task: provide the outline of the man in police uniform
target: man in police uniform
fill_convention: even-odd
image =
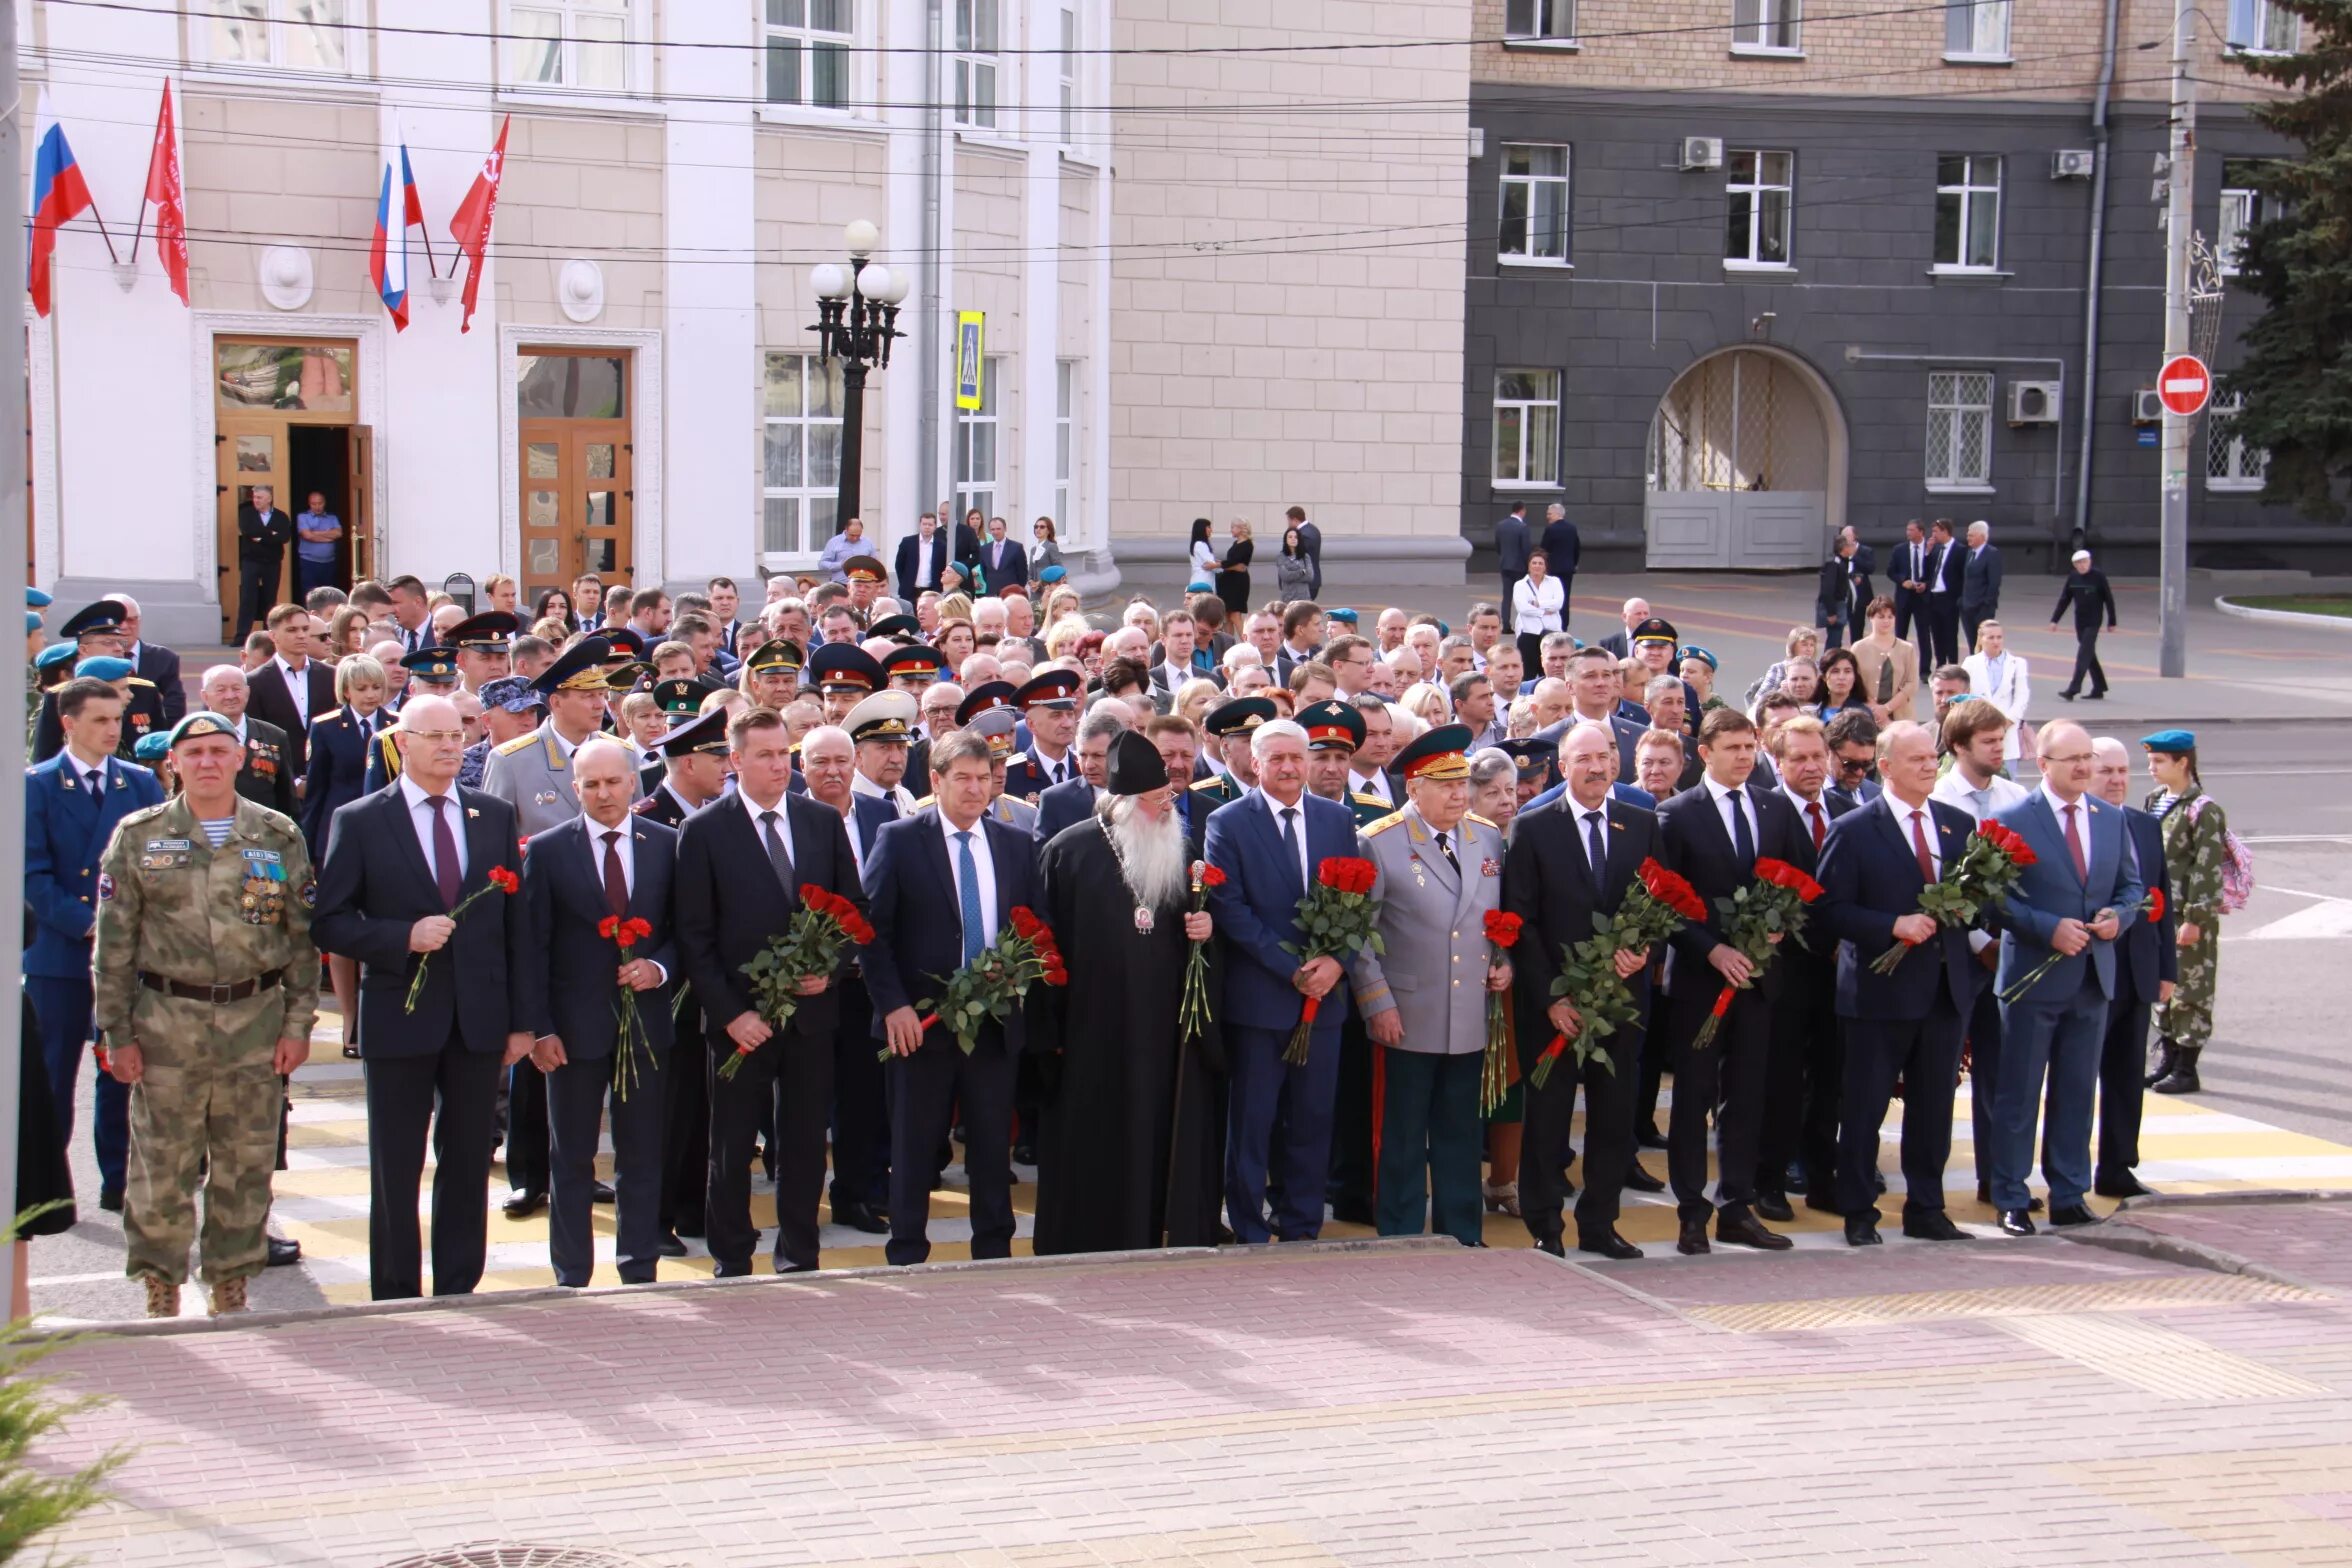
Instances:
[[[1075,671],[1051,670],[1037,675],[1016,690],[1011,703],[1030,726],[1032,746],[1008,763],[1005,792],[1035,805],[1048,787],[1081,777],[1074,744],[1078,722],[1078,694],[1083,680]]]
[[[824,712],[824,723],[845,726],[848,712],[885,683],[881,665],[860,647],[850,643],[827,643],[819,646],[810,656],[806,665],[812,681],[818,688]]]
[[[402,703],[419,696],[452,696],[459,688],[460,677],[454,650],[434,645],[405,655],[398,661],[408,676]],[[391,725],[380,726],[370,752],[362,795],[376,793],[401,775],[401,756]]]
[[[1192,858],[1201,858],[1208,817],[1217,809],[1241,798],[1255,781],[1255,764],[1248,752],[1248,739],[1256,728],[1278,716],[1274,703],[1265,697],[1245,697],[1227,701],[1209,712],[1203,723],[1212,749],[1225,764],[1224,768],[1190,786],[1188,812]]]
[[[110,1072],[131,1087],[131,1156],[124,1214],[128,1274],[145,1282],[149,1317],[176,1317],[195,1229],[194,1193],[203,1168],[202,1266],[214,1315],[245,1310],[247,1281],[266,1264],[265,1227],[278,1142],[281,1078],[306,1061],[316,1009],[319,959],[309,931],[315,889],[306,844],[290,819],[239,797],[235,784],[246,753],[226,718],[197,711],[171,731],[172,762],[182,784],[181,796],[123,819],[102,861],[94,963],[96,1020],[111,1048]]]
[[[520,625],[516,615],[491,609],[463,620],[451,627],[443,640],[455,650],[463,690],[479,693],[486,683],[511,674],[510,643]]]

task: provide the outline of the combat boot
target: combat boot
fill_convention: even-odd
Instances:
[[[223,1280],[211,1286],[209,1314],[214,1317],[245,1312],[247,1308],[247,1279],[240,1276]]]
[[[146,1316],[150,1318],[173,1319],[179,1316],[179,1286],[154,1275],[141,1276],[146,1291]]]
[[[2155,1067],[2144,1074],[2143,1087],[2152,1089],[2159,1083],[2172,1075],[2177,1063],[2178,1049],[2169,1038],[2160,1038],[2158,1042],[2158,1057]]]
[[[2171,1095],[2197,1093],[2202,1088],[2196,1067],[2202,1047],[2184,1046],[2178,1048],[2171,1070],[2163,1079],[2149,1086],[2151,1092]]]

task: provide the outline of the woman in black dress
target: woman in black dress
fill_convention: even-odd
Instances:
[[[1232,542],[1224,553],[1221,568],[1214,576],[1214,593],[1237,622],[1248,613],[1250,602],[1251,583],[1249,567],[1254,552],[1250,522],[1237,518],[1231,524]]]

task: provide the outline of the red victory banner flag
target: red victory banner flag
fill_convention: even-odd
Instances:
[[[154,204],[158,248],[170,287],[185,305],[189,302],[188,278],[189,260],[182,175],[172,102],[171,83],[165,80],[144,193],[145,202]],[[135,264],[139,236],[136,230],[130,258]]]
[[[469,331],[476,305],[480,280],[493,225],[504,164],[508,130],[512,116],[502,119],[495,145],[452,218],[449,232],[469,264],[464,287],[461,332]]]

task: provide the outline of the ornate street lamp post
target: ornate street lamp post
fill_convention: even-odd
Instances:
[[[879,240],[878,231],[872,223],[859,218],[845,226],[844,237],[850,256],[850,264],[824,263],[812,269],[810,279],[822,319],[811,328],[819,334],[819,361],[842,360],[844,384],[843,425],[835,531],[841,531],[850,517],[859,515],[862,460],[862,404],[869,366],[888,366],[891,341],[902,336],[894,327],[899,308],[909,289],[909,279],[868,260]]]

